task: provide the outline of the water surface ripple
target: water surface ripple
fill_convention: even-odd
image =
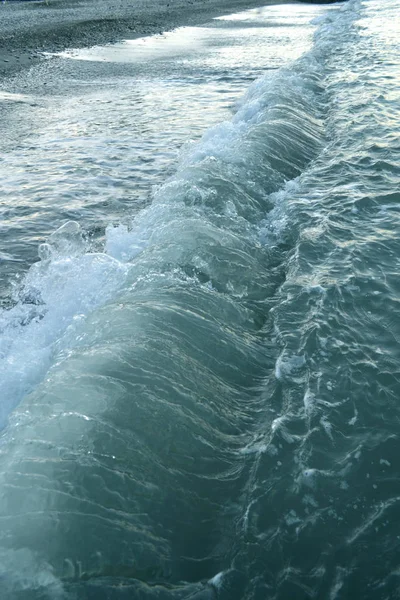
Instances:
[[[91,252],[81,226],[70,220],[39,247],[40,261],[32,266],[17,289],[13,306],[1,312],[1,356],[4,364],[3,423],[12,407],[0,444],[0,588],[10,600],[51,598],[241,600],[309,598],[394,598],[398,592],[399,480],[397,453],[399,417],[398,279],[399,137],[399,1],[353,0],[325,11],[313,7],[315,33],[312,48],[297,59],[257,79],[237,103],[231,118],[207,130],[199,142],[186,146],[171,175],[131,217],[114,218]]]

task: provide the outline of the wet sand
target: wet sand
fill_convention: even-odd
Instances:
[[[41,60],[43,52],[53,52],[71,48],[75,48],[115,42],[124,38],[134,38],[170,30],[178,26],[199,24],[217,16],[251,8],[273,4],[289,3],[288,0],[113,0],[44,0],[36,2],[17,2],[7,1],[0,3],[0,75],[12,74]]]

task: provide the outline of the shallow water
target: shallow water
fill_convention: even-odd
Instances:
[[[3,230],[10,241],[7,280],[18,274],[17,257],[27,270],[40,237],[53,231],[35,263],[6,297],[0,323],[2,421],[5,425],[1,442],[0,554],[2,595],[12,598],[218,598],[225,599],[294,598],[394,598],[398,592],[399,496],[398,436],[399,418],[398,212],[399,200],[399,2],[350,0],[343,7],[271,7],[149,42],[137,42],[54,58],[23,82],[10,82],[7,94],[26,92],[9,114],[19,125],[3,143],[21,147],[8,152],[1,166],[9,191]],[[46,78],[50,94],[40,99],[35,94]],[[31,106],[34,98],[37,132],[33,140]],[[29,132],[30,152],[22,132]]]

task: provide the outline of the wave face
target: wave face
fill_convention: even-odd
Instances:
[[[391,597],[397,587],[398,471],[396,457],[398,418],[397,270],[398,242],[396,231],[399,201],[398,88],[399,47],[395,18],[399,2],[362,3],[352,0],[319,18],[312,50],[288,67],[255,81],[244,96],[232,120],[213,128],[183,156],[175,174],[156,191],[152,204],[140,212],[130,225],[109,226],[103,252],[88,253],[80,226],[72,221],[56,231],[40,249],[40,261],[31,268],[18,292],[18,303],[2,315],[1,353],[9,359],[2,380],[4,430],[0,447],[0,591],[9,600],[84,599],[219,599]]]

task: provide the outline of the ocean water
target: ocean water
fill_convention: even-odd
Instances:
[[[60,55],[4,86],[1,103],[8,118],[7,135],[2,135],[2,217],[0,345],[0,597],[12,600],[95,599],[191,600],[392,599],[400,596],[399,358],[400,64],[399,0],[351,0],[328,7],[288,5],[251,11],[162,37]]]

